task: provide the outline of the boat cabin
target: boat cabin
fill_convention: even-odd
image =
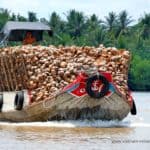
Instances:
[[[49,36],[52,36],[53,33],[50,27],[49,26],[44,24],[40,22],[22,22],[12,21],[8,21],[0,32],[0,45],[3,46],[7,45],[8,42],[23,42],[23,44],[31,44],[35,42],[42,41],[43,39],[43,34],[45,31],[48,32]]]

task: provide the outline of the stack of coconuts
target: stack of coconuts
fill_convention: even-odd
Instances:
[[[109,72],[112,74],[114,83],[116,84],[116,86],[122,94],[127,99],[129,98],[128,91],[127,80],[128,76],[128,67],[130,59],[130,55],[128,51],[124,50],[119,50],[113,47],[109,47],[107,48],[102,45],[98,47],[91,47],[87,46],[81,47],[74,46],[66,47],[61,46],[57,47],[51,45],[47,47],[43,46],[35,46],[28,45],[24,46],[9,47],[0,49],[0,55],[1,55],[0,59],[2,59],[5,57],[10,57],[11,62],[7,65],[1,60],[1,65],[6,71],[8,70],[10,78],[8,83],[7,81],[8,87],[11,82],[10,80],[16,80],[20,78],[16,75],[13,75],[13,70],[15,74],[17,69],[16,66],[18,67],[18,71],[21,70],[20,73],[21,83],[16,81],[16,85],[12,84],[9,89],[14,90],[19,90],[20,88],[24,89],[26,88],[31,90],[31,97],[33,102],[41,101],[46,99],[54,95],[59,91],[65,86],[74,81],[78,73],[82,70],[87,70],[94,67],[98,69],[97,70]],[[0,80],[1,84],[5,85],[4,81]],[[3,90],[8,90],[4,85]],[[2,76],[8,75],[7,73]],[[3,72],[5,70],[0,70]]]

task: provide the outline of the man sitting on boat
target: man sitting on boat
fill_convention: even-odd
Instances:
[[[36,42],[35,36],[34,38],[32,34],[30,33],[32,32],[27,32],[24,40],[23,39],[23,43],[24,45],[28,44],[32,44]]]

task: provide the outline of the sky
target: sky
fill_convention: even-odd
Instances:
[[[94,13],[101,19],[108,15],[109,12],[113,11],[117,13],[118,13],[123,10],[127,10],[128,14],[136,21],[145,14],[143,13],[150,13],[150,0],[0,0],[0,8],[6,8],[12,12],[16,13],[17,14],[19,13],[24,16],[27,16],[27,12],[30,11],[36,12],[38,18],[44,17],[48,19],[50,15],[53,11],[56,11],[64,20],[66,15],[70,9],[73,9],[84,12],[85,15],[89,16],[93,14]]]

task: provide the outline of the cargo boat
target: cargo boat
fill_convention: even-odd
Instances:
[[[127,87],[127,78],[123,78],[121,82],[125,81],[123,86],[126,86],[126,97],[113,80],[113,75],[118,72],[127,75],[130,57],[127,51],[120,51],[120,52],[113,48],[98,47],[96,50],[92,47],[63,47],[59,49],[53,46],[49,47],[31,46],[24,47],[23,45],[19,47],[13,47],[0,49],[0,115],[0,121],[26,122],[68,119],[74,120],[79,119],[121,120],[127,116],[130,111],[134,116],[136,113],[136,107],[133,99]],[[77,75],[75,79],[68,82],[68,84],[54,93],[47,93],[47,98],[40,99],[38,102],[37,97],[34,97],[32,92],[36,91],[36,85],[29,74],[31,74],[31,70],[26,69],[30,66],[38,71],[39,79],[43,70],[47,75],[47,64],[50,67],[52,72],[48,72],[47,79],[55,78],[56,68],[59,68],[55,66],[62,58],[62,54],[68,53],[69,58],[72,55],[71,52],[75,55],[67,62],[62,62],[60,72],[62,76],[62,70],[68,75],[67,71],[64,71],[67,63],[75,63],[70,60],[74,59],[78,65],[79,63],[81,67],[85,58],[88,65],[92,67],[88,68],[89,69],[93,68],[91,65],[97,61],[99,69],[91,72],[88,70],[83,70]],[[33,35],[37,42],[43,40],[43,32],[48,30],[48,34],[52,36],[52,30],[47,26],[41,23],[27,22],[7,22],[0,34],[1,43],[0,44],[2,47],[7,46],[8,41],[23,41],[25,35]],[[44,65],[45,68],[39,71],[38,69],[42,66],[45,57],[50,57]],[[41,65],[35,66],[37,61],[40,61]],[[69,81],[65,76],[60,79]],[[67,55],[63,55],[63,59],[65,59]],[[108,65],[108,68],[105,68],[103,65]],[[57,57],[57,61],[54,60],[55,56]],[[47,80],[50,86],[51,81]],[[40,55],[45,50],[45,54]],[[120,78],[118,73],[117,80]],[[89,57],[86,60],[86,54]],[[116,71],[117,72],[113,72],[112,68]],[[28,40],[24,40],[25,44]],[[75,65],[73,69],[77,69]],[[30,87],[28,83],[32,83]],[[50,64],[53,63],[53,68]],[[108,69],[108,72],[103,70]],[[36,92],[37,96],[40,93]],[[111,53],[112,57],[109,58]],[[84,53],[84,59],[82,56]],[[34,81],[38,83],[38,80]],[[13,96],[9,95],[13,94]]]

